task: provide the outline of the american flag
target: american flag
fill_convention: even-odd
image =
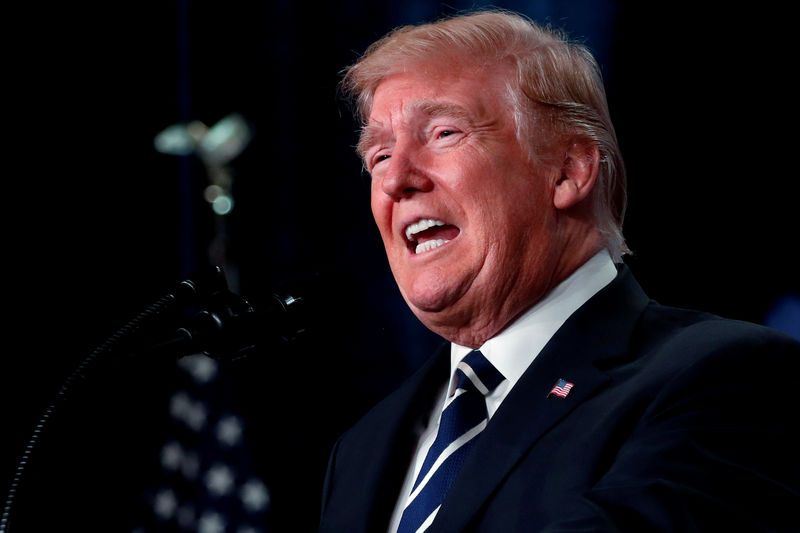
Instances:
[[[569,393],[574,384],[563,379],[559,379],[548,395],[556,395],[560,397],[565,398]]]
[[[181,377],[168,405],[171,424],[158,458],[162,473],[143,494],[144,509],[135,519],[137,523],[130,533],[266,533],[270,503],[270,493],[265,483],[255,472],[245,437],[245,420],[238,412],[225,388],[230,385],[217,361],[199,354],[182,358],[179,363]]]

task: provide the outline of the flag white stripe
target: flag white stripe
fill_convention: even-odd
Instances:
[[[446,447],[438,457],[425,476],[416,488],[409,496],[406,503],[407,508],[425,486],[441,464],[451,455],[461,447],[468,442],[483,430],[487,423],[487,419],[483,421],[465,433]]]

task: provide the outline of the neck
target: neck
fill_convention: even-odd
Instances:
[[[565,246],[559,257],[553,258],[554,267],[544,279],[539,277],[538,282],[526,288],[518,285],[510,285],[503,295],[494,300],[496,304],[487,301],[480,313],[473,314],[466,311],[461,320],[449,315],[447,322],[442,324],[433,323],[429,320],[426,324],[431,330],[453,343],[473,348],[477,348],[503,331],[520,316],[544,298],[556,287],[599,252],[604,246],[601,233],[593,228],[591,234],[585,238],[579,240],[577,246]]]

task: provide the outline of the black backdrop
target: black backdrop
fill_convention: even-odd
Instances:
[[[284,2],[191,3],[175,0],[168,2],[36,6],[7,13],[13,29],[6,62],[4,233],[5,316],[2,366],[3,440],[2,481],[7,486],[16,462],[43,409],[78,362],[140,310],[207,262],[207,247],[214,230],[214,218],[201,196],[208,179],[196,160],[157,153],[152,139],[167,126],[195,119],[211,125],[233,112],[242,114],[253,128],[253,140],[233,164],[235,209],[226,218],[230,235],[229,259],[235,288],[255,303],[300,272],[324,271],[329,278],[324,319],[306,342],[290,350],[270,351],[226,371],[234,386],[233,397],[247,422],[255,469],[270,487],[274,529],[313,529],[327,453],[337,434],[420,363],[436,342],[407,311],[394,286],[369,212],[367,187],[354,151],[355,125],[336,95],[338,72],[387,29],[471,6],[462,3],[410,2],[401,8],[374,2],[330,2],[315,6]],[[627,261],[648,293],[662,303],[704,309],[729,317],[764,323],[781,296],[797,293],[795,170],[794,44],[787,13],[765,4],[740,9],[654,4],[646,9],[610,2],[497,2],[564,28],[590,46],[601,60],[613,115],[628,168],[630,205],[625,230],[635,255]],[[94,527],[113,517],[103,530],[128,530],[140,494],[157,476],[158,451],[169,422],[162,412],[175,383],[170,364],[124,364],[84,383],[46,433],[19,495],[19,525],[54,519]]]

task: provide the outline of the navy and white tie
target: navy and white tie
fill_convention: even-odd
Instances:
[[[427,454],[407,501],[398,529],[398,533],[415,533],[424,531],[429,527],[440,507],[448,490],[473,446],[477,436],[486,426],[488,419],[485,397],[506,378],[478,351],[472,351],[464,357],[457,367],[455,375],[456,386],[451,392],[442,414],[437,435]]]

